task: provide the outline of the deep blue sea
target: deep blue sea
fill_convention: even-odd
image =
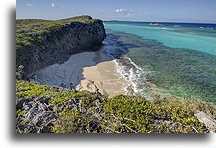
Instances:
[[[204,24],[182,23],[165,23],[159,22],[155,23],[143,22],[105,22],[104,24],[108,35],[104,42],[103,50],[117,59],[121,67],[121,72],[134,83],[135,93],[146,96],[146,94],[167,94],[181,97],[201,99],[216,103],[216,56],[216,24]]]

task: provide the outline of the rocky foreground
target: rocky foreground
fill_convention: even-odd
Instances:
[[[108,98],[98,93],[91,93],[87,91],[77,91],[55,86],[41,85],[37,83],[32,83],[25,81],[16,81],[16,132],[19,133],[96,133],[202,133],[215,132],[215,125],[214,116],[215,108],[210,104],[193,99],[187,99],[171,97],[169,98],[161,98],[157,96],[151,101],[144,99],[146,98],[139,97],[119,95],[112,98]]]

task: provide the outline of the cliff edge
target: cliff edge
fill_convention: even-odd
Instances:
[[[71,18],[53,21],[47,20],[30,19],[20,20],[16,20],[16,64],[17,68],[21,65],[25,66],[23,70],[25,74],[30,75],[36,71],[40,69],[55,63],[64,62],[70,55],[85,51],[90,51],[97,50],[102,43],[106,36],[106,35],[102,20],[94,19],[89,16],[80,16]]]

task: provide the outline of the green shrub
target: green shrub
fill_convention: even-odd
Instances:
[[[55,86],[41,85],[35,83],[24,81],[16,81],[16,87],[19,91],[17,93],[17,98],[33,99],[42,97],[48,100],[48,105],[53,106],[53,112],[57,118],[51,127],[51,132],[58,133],[204,133],[209,132],[205,125],[198,120],[194,115],[197,110],[202,111],[211,116],[215,116],[215,105],[194,99],[188,99],[171,97],[161,98],[155,98],[151,100],[147,100],[141,97],[121,95],[116,96],[110,99],[100,94],[91,93],[87,91],[77,92],[73,90],[70,90]],[[23,110],[18,109],[17,112],[17,116],[23,115]],[[68,108],[66,107],[72,103],[73,108]]]

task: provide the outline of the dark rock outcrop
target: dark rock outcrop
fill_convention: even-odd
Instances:
[[[16,128],[18,133],[33,132],[38,132],[42,133],[45,132],[49,132],[50,130],[49,126],[56,120],[56,118],[54,114],[50,109],[48,105],[48,104],[45,103],[40,101],[41,100],[30,100],[22,98],[18,99],[17,98],[16,104],[17,110],[19,107],[19,110],[24,110],[23,115],[21,115],[17,117],[17,121]]]

